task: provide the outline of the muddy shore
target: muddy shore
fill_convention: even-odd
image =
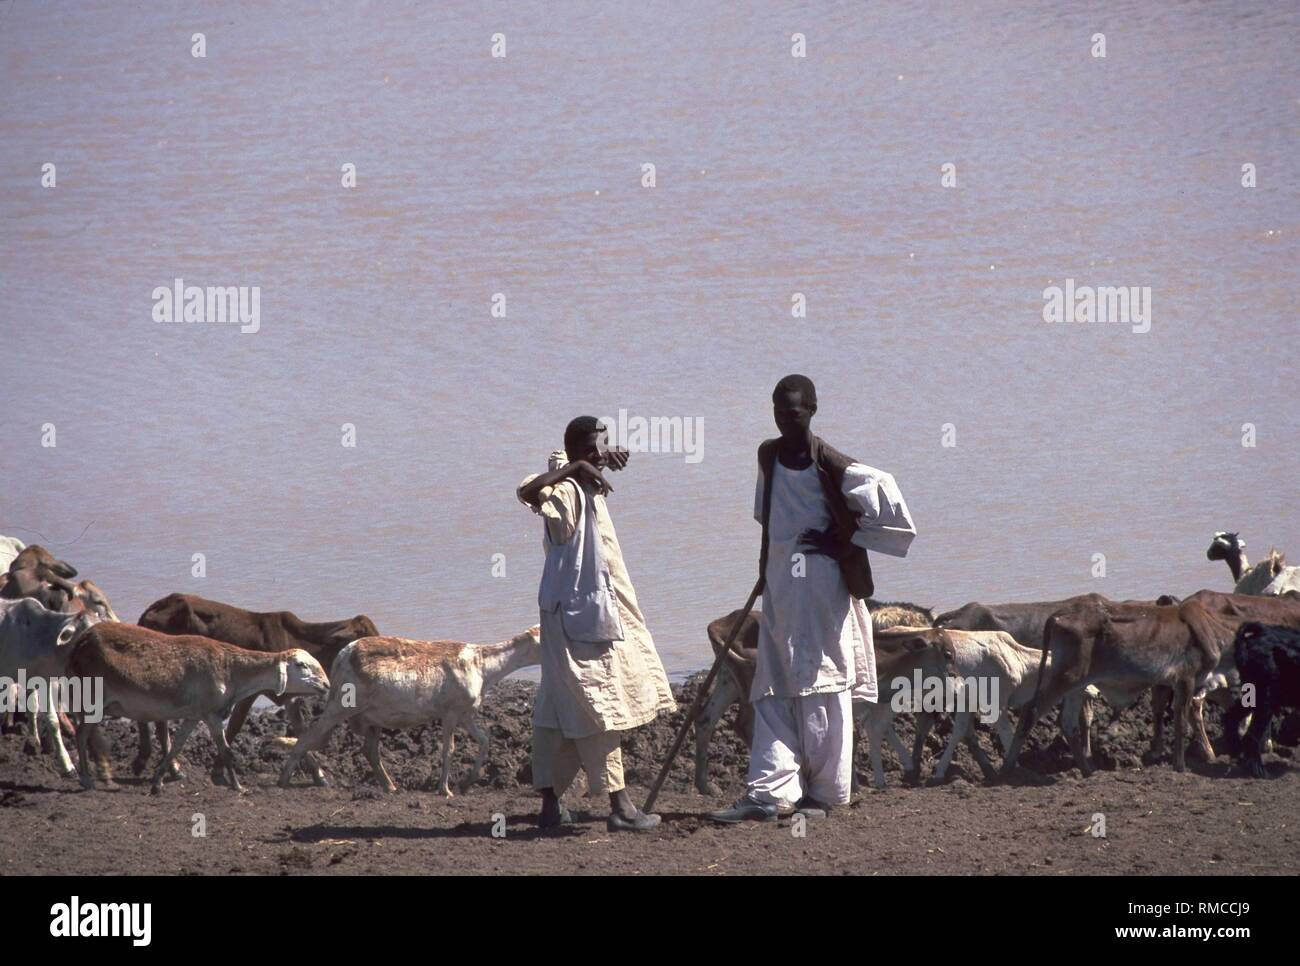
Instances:
[[[1144,757],[1151,729],[1147,700],[1122,714],[1100,708],[1094,745],[1098,774],[1082,780],[1051,717],[1035,729],[1016,777],[988,786],[963,747],[944,786],[906,786],[892,752],[885,751],[887,791],[871,791],[867,750],[859,746],[854,765],[863,785],[852,804],[797,836],[791,823],[718,828],[702,814],[728,802],[742,790],[747,753],[725,719],[712,740],[709,796],[695,792],[690,739],[659,801],[666,825],[653,835],[610,835],[604,825],[605,803],[574,788],[567,798],[579,821],[557,832],[537,832],[529,755],[532,682],[505,681],[486,699],[482,719],[492,741],[480,782],[446,800],[432,789],[440,738],[437,727],[385,734],[382,754],[400,791],[384,796],[371,784],[359,737],[340,728],[321,759],[333,787],[313,788],[302,775],[289,790],[275,786],[284,752],[268,741],[285,732],[279,712],[252,716],[234,746],[246,793],[213,784],[208,775],[213,746],[201,727],[182,753],[186,775],[155,798],[128,767],[136,751],[134,726],[122,720],[108,723],[116,785],[91,792],[56,774],[51,757],[33,755],[22,735],[0,736],[0,873],[117,874],[728,873],[1295,874],[1300,871],[1300,776],[1295,757],[1300,728],[1294,716],[1278,727],[1276,754],[1266,758],[1275,778],[1252,781],[1225,758],[1175,774],[1166,755],[1152,761]],[[640,801],[657,771],[696,687],[693,680],[676,687],[682,710],[628,735],[623,745],[627,781]],[[452,781],[465,774],[473,758],[473,742],[459,736]],[[927,754],[936,756],[949,729],[945,721],[928,741]],[[910,746],[911,722],[904,715],[898,731]],[[1106,837],[1094,836],[1097,814],[1105,818]],[[983,732],[980,740],[997,761],[991,734]],[[1217,717],[1209,722],[1211,736],[1222,733]],[[201,814],[207,835],[193,835]]]

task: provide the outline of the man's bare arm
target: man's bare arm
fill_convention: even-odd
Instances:
[[[539,507],[541,491],[566,479],[575,479],[581,482],[590,482],[599,494],[604,495],[610,493],[612,489],[599,470],[589,462],[582,460],[570,462],[559,468],[539,475],[518,490],[519,498],[534,508]]]

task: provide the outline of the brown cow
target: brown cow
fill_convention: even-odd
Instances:
[[[1104,601],[1084,601],[1061,610],[1048,619],[1044,633],[1043,665],[1038,694],[1021,721],[1003,767],[1003,775],[1013,769],[1024,741],[1042,709],[1054,707],[1063,698],[1091,684],[1117,709],[1129,707],[1149,688],[1164,687],[1173,692],[1175,732],[1174,768],[1185,771],[1185,743],[1192,696],[1222,664],[1231,667],[1231,642],[1237,622],[1225,620],[1194,600],[1168,605]],[[1081,740],[1077,721],[1064,714],[1060,722],[1077,764],[1085,776],[1093,772]],[[1162,715],[1157,715],[1153,751],[1162,743]],[[1206,757],[1213,759],[1213,748],[1206,748]]]
[[[1037,649],[1042,648],[1043,632],[1048,618],[1061,609],[1089,601],[1098,602],[1105,599],[1100,594],[1090,593],[1055,601],[1001,604],[968,603],[959,608],[939,615],[933,622],[937,627],[974,631],[1002,631],[1008,633],[1021,645]]]
[[[1300,630],[1300,595],[1288,593],[1277,596],[1268,596],[1201,590],[1186,599],[1200,604],[1236,628],[1243,622],[1248,620]],[[1235,668],[1225,668],[1222,675],[1211,681],[1208,693],[1194,698],[1192,726],[1197,730],[1197,748],[1211,748],[1203,717],[1203,701],[1207,697],[1226,709],[1234,706],[1233,690],[1240,684]],[[1169,697],[1168,689],[1157,689],[1153,694],[1153,709],[1158,727],[1162,722]],[[1158,599],[1157,603],[1178,603],[1178,599],[1167,595]],[[1229,742],[1233,744],[1238,736],[1230,735]]]
[[[314,623],[303,621],[290,611],[255,612],[196,596],[174,593],[148,606],[138,621],[140,626],[175,635],[197,635],[255,651],[276,652],[299,648],[305,650],[324,667],[330,667],[339,651],[355,640],[380,634],[368,616],[360,615],[346,620]],[[304,727],[303,710],[300,698],[278,698],[270,692],[259,692],[285,706],[290,735],[300,734]],[[251,694],[236,703],[225,730],[226,742],[232,743],[259,694]],[[148,726],[142,721],[139,725],[140,747],[132,768],[137,775],[145,769],[151,753]],[[167,722],[157,722],[157,735],[165,757],[169,746]],[[313,770],[312,778],[321,777]]]

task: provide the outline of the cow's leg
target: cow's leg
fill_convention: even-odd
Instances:
[[[1252,711],[1250,725],[1242,742],[1244,750],[1241,761],[1249,774],[1256,778],[1267,778],[1268,774],[1262,759],[1266,737],[1268,733],[1273,711],[1270,696],[1266,694],[1260,694],[1257,705]]]
[[[1083,745],[1085,754],[1090,760],[1092,753],[1092,730],[1094,714],[1094,705],[1091,697],[1085,689],[1078,694],[1076,701],[1078,705],[1077,714],[1081,725],[1083,736]],[[1067,703],[1063,705],[1063,710],[1067,710],[1067,705],[1071,699],[1067,698]]]
[[[176,735],[167,753],[160,762],[156,770],[151,783],[151,794],[157,795],[161,793],[163,780],[172,764],[191,734],[199,723],[199,719],[189,719],[181,722],[178,727]]]
[[[967,735],[966,740],[968,747],[980,768],[985,780],[990,782],[996,775],[996,769],[989,757],[984,751],[978,739],[978,732],[974,725],[974,716],[972,712],[972,723]]]
[[[1064,681],[1065,676],[1052,674],[1054,665],[1048,665],[1040,678],[1038,692],[1033,700],[1024,706],[1009,748],[1006,753],[1000,774],[1004,776],[1009,775],[1014,769],[1025,742],[1037,721],[1040,708],[1051,708],[1061,701],[1069,691],[1073,689],[1070,683]]]
[[[882,752],[882,746],[886,730],[890,729],[891,723],[889,714],[876,710],[870,719],[868,732],[869,752],[873,775],[873,785],[878,790],[883,790],[886,786],[883,767]]]
[[[917,712],[914,716],[914,725],[915,731],[912,756],[911,768],[905,776],[908,780],[919,782],[921,778],[920,772],[923,764],[925,742],[937,719],[937,714],[930,712]]]
[[[51,746],[58,761],[60,772],[63,776],[68,776],[74,773],[74,767],[63,741],[59,722],[58,711],[53,707],[39,715],[39,724],[46,729],[47,743]]]
[[[943,781],[957,747],[965,738],[974,716],[972,712],[957,712],[952,715],[952,729],[947,743],[938,763],[936,764],[931,781],[937,783]]]
[[[136,757],[132,760],[131,769],[132,773],[137,776],[143,773],[148,764],[152,751],[152,745],[149,727],[149,723],[144,721],[137,721],[138,749]],[[162,752],[165,756],[167,749],[163,748]]]
[[[27,711],[25,715],[24,728],[27,734],[27,740],[31,745],[38,756],[44,752],[39,718],[44,714],[37,692],[33,691],[29,694],[27,704]]]
[[[1243,722],[1250,717],[1250,710],[1244,707],[1239,700],[1233,703],[1224,714],[1223,721],[1224,739],[1227,753],[1235,757],[1239,755],[1242,747],[1242,728]]]
[[[453,714],[448,714],[441,721],[442,739],[441,771],[437,789],[444,797],[452,797],[453,794],[449,786],[449,777],[450,761],[455,745],[455,729],[458,723],[457,717]]]
[[[39,697],[34,694],[35,699],[28,717],[38,752],[54,754],[58,761],[60,773],[65,776],[72,774],[74,767],[63,743],[60,731],[58,701],[55,694],[51,693],[44,704],[39,701]]]
[[[908,750],[896,732],[891,718],[886,726],[885,734],[889,742],[899,759],[904,775],[913,773],[916,766]]]
[[[90,745],[92,732],[97,726],[83,720],[77,732],[78,766],[80,782],[84,789],[90,790],[95,787],[95,780],[91,763]]]
[[[1092,752],[1091,743],[1092,705],[1086,690],[1072,692],[1063,699],[1059,713],[1063,722],[1068,718],[1077,722],[1082,734],[1082,746],[1085,757],[1090,761]]]
[[[99,724],[86,722],[83,718],[78,724],[76,730],[76,744],[78,752],[78,761],[77,766],[83,788],[89,789],[95,787],[95,773],[98,772],[99,778],[111,787],[114,782],[106,744]]]
[[[108,744],[102,728],[97,724],[92,727],[89,736],[89,744],[92,763],[97,770],[100,779],[110,786],[114,782]]]
[[[1152,690],[1151,698],[1153,721],[1153,731],[1149,754],[1153,760],[1162,755],[1164,744],[1164,723],[1165,713],[1171,700],[1172,692],[1169,687],[1162,685],[1156,685]]]
[[[221,769],[228,777],[230,787],[234,790],[240,792],[244,790],[238,779],[233,751],[225,736],[225,731],[220,713],[214,713],[204,719],[217,750],[217,754],[213,772],[214,776]]]
[[[1191,687],[1187,681],[1180,680],[1176,682],[1173,688],[1173,712],[1176,716],[1174,720],[1174,769],[1180,773],[1186,770],[1185,760],[1188,718],[1191,712]]]
[[[1076,765],[1084,777],[1088,777],[1094,770],[1090,762],[1084,745],[1080,718],[1077,713],[1067,714],[1067,707],[1077,711],[1077,703],[1072,704],[1067,700],[1062,702],[1059,715],[1061,726],[1073,755]]]
[[[725,670],[716,677],[713,690],[695,719],[695,787],[700,794],[711,794],[708,776],[708,749],[717,724],[727,709],[740,700],[739,690],[731,674]]]

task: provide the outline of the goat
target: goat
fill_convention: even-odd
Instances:
[[[488,736],[475,720],[485,692],[513,671],[540,663],[540,626],[534,626],[506,641],[489,645],[476,645],[447,640],[419,641],[393,637],[368,637],[353,642],[341,650],[331,667],[332,688],[325,709],[302,737],[296,740],[280,774],[279,784],[285,788],[304,756],[325,745],[334,729],[345,720],[354,731],[364,734],[366,753],[376,782],[388,793],[397,789],[381,761],[379,730],[417,728],[435,719],[441,721],[443,741],[438,789],[445,797],[452,797],[448,779],[456,726],[463,723],[478,744],[472,773],[460,786],[462,792],[477,780],[488,751]],[[315,766],[312,774],[317,785],[328,784]]]

